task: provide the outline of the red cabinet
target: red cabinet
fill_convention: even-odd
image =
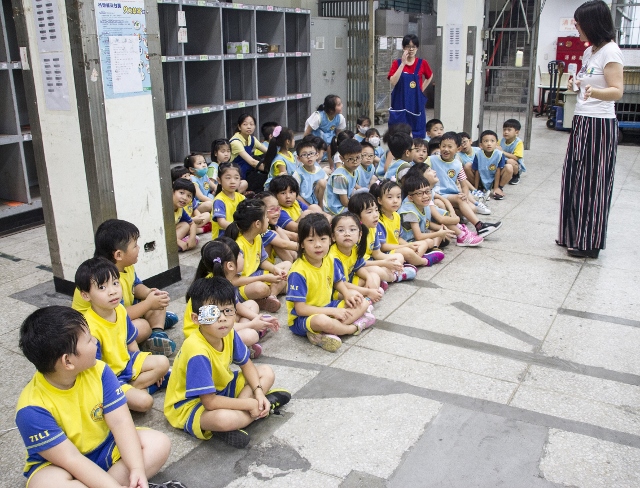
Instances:
[[[581,42],[578,37],[558,37],[557,44],[557,51],[556,60],[565,62],[565,71],[570,63],[576,63],[578,72],[581,68],[583,51],[589,46],[589,42]]]

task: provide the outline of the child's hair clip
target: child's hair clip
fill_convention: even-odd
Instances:
[[[219,257],[217,257],[213,259],[213,262],[216,263],[221,264],[221,258]]]
[[[272,137],[278,137],[280,135],[282,128],[281,126],[276,126],[273,131],[272,135],[274,136]]]
[[[205,305],[199,308],[198,320],[199,324],[203,324],[208,325],[214,324],[219,318],[221,314],[220,309],[215,305]]]

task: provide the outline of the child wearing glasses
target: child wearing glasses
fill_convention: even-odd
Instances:
[[[319,155],[313,140],[307,139],[303,140],[297,145],[297,158],[300,164],[294,172],[293,176],[299,184],[299,188],[298,201],[302,204],[308,205],[318,204],[323,201],[325,191],[327,183],[327,174],[317,162]]]
[[[362,158],[362,145],[354,139],[348,139],[341,142],[338,149],[340,156],[342,166],[336,168],[329,178],[327,184],[327,190],[324,195],[323,206],[323,210],[332,216],[340,214],[347,208],[349,201],[355,190],[357,181],[356,170],[360,166]]]
[[[257,419],[264,418],[290,401],[291,393],[282,389],[271,389],[275,379],[274,371],[267,365],[254,365],[250,358],[250,352],[234,331],[235,303],[235,288],[226,278],[215,277],[207,279],[198,279],[191,286],[188,293],[192,302],[193,310],[191,317],[199,328],[185,340],[173,364],[173,373],[168,385],[164,405],[165,416],[173,427],[181,429],[199,439],[209,440],[214,434],[224,442],[235,448],[245,448],[250,440],[249,434],[243,429]],[[230,367],[231,363],[238,365],[240,370],[232,371]]]
[[[363,141],[361,143],[362,147],[361,162],[356,171],[356,191],[368,191],[371,186],[378,180],[375,174],[375,167],[374,163],[375,155],[375,148],[369,142]]]

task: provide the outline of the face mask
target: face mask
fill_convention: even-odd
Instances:
[[[370,137],[369,140],[369,142],[372,146],[377,147],[379,146],[380,142],[380,138],[378,137]]]
[[[201,169],[195,169],[195,172],[196,176],[200,177],[204,177],[206,174],[207,176],[208,168],[203,168]]]
[[[364,134],[371,128],[369,127],[358,126],[358,129],[359,133]]]

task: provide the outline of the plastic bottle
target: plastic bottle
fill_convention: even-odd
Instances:
[[[519,50],[517,50],[516,54],[515,67],[522,67],[523,65],[523,51]]]

